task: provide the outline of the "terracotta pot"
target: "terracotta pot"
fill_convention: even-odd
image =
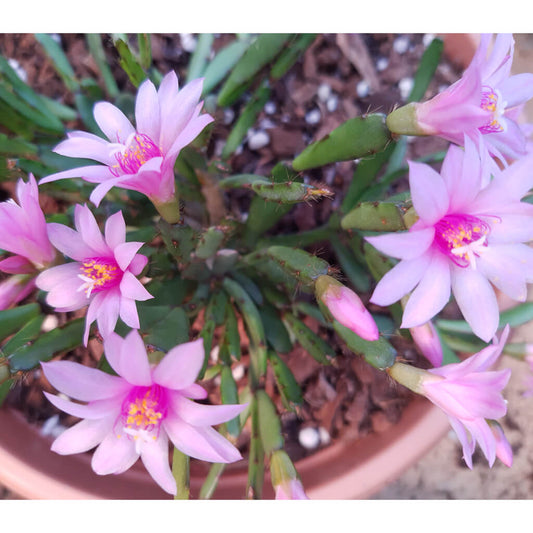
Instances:
[[[398,424],[383,432],[354,441],[337,443],[296,463],[309,497],[313,499],[349,499],[369,497],[394,479],[436,444],[450,427],[442,411],[421,398],[410,403]],[[23,498],[35,499],[165,499],[169,497],[150,478],[139,461],[128,471],[121,475],[97,476],[90,468],[90,454],[60,456],[50,451],[51,438],[42,436],[37,427],[29,424],[19,412],[0,408],[0,482]],[[226,467],[214,497],[220,499],[243,499],[247,476],[246,468],[243,462]],[[209,465],[193,463],[191,470],[191,489],[193,497],[197,497]],[[273,498],[273,493],[268,476],[265,480],[264,498]]]

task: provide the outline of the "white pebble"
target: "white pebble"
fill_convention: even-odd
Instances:
[[[15,72],[20,79],[25,82],[27,81],[27,73],[26,71],[16,59],[8,59],[8,63],[9,65]]]
[[[326,445],[330,443],[331,441],[331,437],[328,431],[323,427],[319,427],[318,431],[319,433],[320,441],[322,445]]]
[[[397,37],[393,44],[393,49],[399,54],[403,54],[408,51],[409,45],[409,39],[405,36],[401,36]]]
[[[264,110],[266,114],[270,114],[270,115],[275,113],[277,108],[275,103],[272,101],[267,101],[264,107]]]
[[[181,44],[183,48],[186,52],[192,52],[196,49],[197,40],[192,33],[180,33]]]
[[[428,34],[424,34],[423,39],[423,44],[425,47],[429,46],[434,39],[435,38],[435,34],[431,33],[426,33]]]
[[[356,89],[357,95],[361,98],[367,97],[370,92],[370,87],[369,83],[365,80],[363,79],[357,84]]]
[[[59,415],[55,415],[47,419],[43,424],[40,430],[41,435],[45,436],[50,435],[52,434],[53,428],[59,424]]]
[[[214,362],[216,362],[217,361],[220,348],[219,345],[217,345],[213,347],[210,353],[210,359]]]
[[[305,428],[301,429],[298,436],[299,442],[304,448],[309,449],[314,449],[318,447],[320,443],[320,437],[319,433],[316,428],[310,427]]]
[[[414,83],[414,82],[413,78],[404,78],[399,81],[398,86],[401,95],[403,99],[406,99],[409,95],[413,87]]]
[[[252,150],[258,150],[266,146],[270,143],[270,138],[267,132],[260,130],[256,131],[251,131],[248,136],[248,147]]]
[[[323,83],[318,87],[317,92],[318,99],[322,102],[326,102],[330,96],[331,94],[331,86],[325,83]]]
[[[305,118],[306,123],[311,124],[309,125],[314,125],[319,123],[321,119],[321,114],[320,110],[315,108],[310,111],[306,113]]]
[[[224,125],[228,125],[232,123],[234,119],[235,115],[235,113],[233,109],[229,108],[225,108],[224,111],[223,123]]]
[[[236,382],[237,381],[243,378],[245,374],[245,369],[244,365],[241,364],[236,366],[232,369],[232,375]]]
[[[338,95],[334,94],[330,96],[326,102],[326,107],[329,112],[332,112],[336,110],[338,106]]]
[[[259,126],[261,130],[271,129],[275,127],[275,123],[269,118],[264,118],[259,121]]]
[[[51,314],[46,316],[43,322],[41,327],[41,331],[46,332],[48,332],[57,328],[58,326],[58,319],[56,315]]]
[[[377,60],[376,65],[376,69],[381,72],[381,71],[385,70],[388,66],[389,62],[388,58],[382,57],[381,57]]]
[[[52,33],[49,35],[56,43],[61,44],[61,38],[60,34],[56,33]]]

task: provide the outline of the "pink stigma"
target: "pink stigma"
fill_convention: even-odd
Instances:
[[[108,289],[115,286],[121,282],[123,272],[115,261],[109,258],[87,258],[80,265],[81,273],[77,275],[84,283],[78,289],[78,291],[85,290],[88,299],[92,292],[97,292]]]
[[[490,226],[485,222],[475,216],[464,214],[458,214],[444,216],[435,226],[435,237],[434,241],[440,251],[448,256],[454,263],[463,268],[470,266],[476,269],[476,259],[487,245],[486,239],[490,231]]]
[[[482,109],[491,113],[491,119],[483,126],[478,129],[484,134],[501,132],[505,131],[505,128],[499,120],[504,111],[506,106],[502,105],[501,98],[498,92],[487,86],[484,86],[482,92],[481,107]]]
[[[109,167],[113,175],[118,176],[125,174],[136,174],[142,165],[152,158],[162,156],[162,152],[154,142],[146,134],[135,133],[130,137],[126,143],[124,150],[116,152],[115,157],[118,163]]]

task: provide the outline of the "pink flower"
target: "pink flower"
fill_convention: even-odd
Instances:
[[[365,307],[357,294],[330,276],[323,275],[318,277],[315,283],[315,293],[318,300],[321,301],[331,314],[338,322],[352,331],[364,339],[370,341],[376,341],[379,337],[379,330],[372,316]]]
[[[432,322],[430,321],[420,325],[409,329],[414,342],[424,357],[435,367],[441,366],[443,357],[443,352],[441,343],[437,332]]]
[[[425,378],[421,379],[420,392],[445,412],[463,447],[463,456],[468,467],[472,469],[472,456],[477,441],[492,468],[497,454],[502,457],[505,464],[509,463],[509,450],[504,451],[502,446],[506,446],[498,432],[494,432],[487,421],[503,417],[507,411],[507,405],[501,394],[509,379],[511,371],[507,369],[496,371],[488,371],[501,354],[509,333],[509,326],[506,326],[499,340],[495,339],[494,343],[460,363],[446,365],[442,367],[429,370]]]
[[[366,238],[370,243],[384,253],[402,260],[379,281],[370,301],[381,306],[388,306],[413,290],[404,308],[402,327],[411,328],[426,323],[441,310],[449,300],[451,290],[465,318],[476,335],[487,342],[493,337],[499,322],[499,309],[492,284],[515,300],[525,301],[527,295],[526,284],[533,281],[533,251],[526,243],[533,239],[533,205],[519,201],[533,186],[533,154],[522,158],[494,176],[485,188],[487,167],[471,141],[465,137],[465,149],[451,145],[443,163],[440,175],[429,166],[413,162],[409,163],[410,174],[409,178],[413,205],[419,219],[408,231]]]
[[[527,73],[510,76],[510,72],[514,48],[514,40],[511,34],[499,34],[496,38],[489,54],[488,50],[493,36],[486,34],[481,36],[481,42],[471,63],[460,79],[448,88],[428,101],[421,103],[412,103],[391,113],[387,122],[392,131],[398,133],[436,135],[462,146],[464,133],[476,140],[478,146],[484,143],[491,154],[497,157],[504,163],[506,157],[517,158],[526,153],[526,138],[516,121],[524,103],[533,96],[533,74]]]
[[[87,206],[75,205],[75,224],[77,231],[60,224],[52,223],[47,226],[50,239],[56,248],[75,261],[48,269],[37,276],[36,283],[39,288],[49,292],[46,302],[60,312],[72,311],[88,306],[83,344],[87,345],[90,325],[96,319],[100,333],[105,337],[113,331],[119,316],[130,327],[139,329],[139,319],[135,302],[153,298],[135,276],[140,274],[147,262],[147,257],[136,253],[143,244],[142,242],[125,242],[126,229],[123,216],[120,211],[109,217],[105,225],[105,239],[101,234],[95,218]]]
[[[201,96],[203,80],[197,78],[178,91],[178,80],[175,72],[169,72],[163,79],[158,91],[150,80],[144,81],[139,88],[135,107],[136,129],[118,108],[107,102],[98,102],[94,108],[95,120],[109,141],[92,134],[79,131],[71,132],[66,140],[60,143],[54,151],[65,156],[92,159],[102,164],[82,167],[53,174],[41,180],[40,184],[66,178],[79,177],[93,183],[99,183],[89,198],[97,206],[107,192],[114,186],[141,192],[150,198],[155,205],[175,202],[174,164],[181,149],[195,139],[204,127],[214,119],[208,114],[199,115],[203,104],[199,100]]]
[[[23,274],[16,274],[0,282],[0,310],[6,309],[14,305],[22,300],[32,292],[35,288],[35,280],[32,276]]]
[[[39,204],[38,188],[34,176],[30,173],[27,184],[21,178],[17,183],[17,192],[18,204],[13,201],[1,202],[0,207],[0,248],[15,255],[0,261],[0,271],[12,274],[25,274],[34,273],[52,263],[55,258],[56,253],[48,237],[46,220]]]
[[[193,399],[205,399],[208,393],[194,382],[204,362],[203,339],[175,346],[157,365],[150,365],[144,344],[137,330],[132,330],[124,339],[112,332],[104,341],[105,356],[118,376],[112,376],[101,371],[68,361],[58,361],[42,364],[45,376],[58,391],[86,404],[75,403],[47,393],[46,397],[58,408],[70,414],[85,419],[61,434],[52,444],[52,450],[62,455],[85,452],[97,446],[92,459],[92,468],[99,475],[122,473],[131,467],[139,457],[154,480],[168,493],[176,495],[176,484],[169,467],[168,450],[169,439],[178,450],[192,457],[211,462],[226,463],[241,459],[240,452],[211,426],[232,419],[244,409],[245,405],[224,405],[214,406],[195,403]]]
[[[496,455],[506,466],[511,467],[513,462],[513,452],[511,446],[506,437],[500,424],[495,421],[491,420],[487,422],[493,433],[495,439],[496,445]]]
[[[289,481],[278,485],[275,490],[275,500],[305,500],[309,499],[305,493],[304,489],[300,480],[297,479],[293,479]]]

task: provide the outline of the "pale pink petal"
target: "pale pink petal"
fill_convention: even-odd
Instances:
[[[208,427],[194,427],[188,424],[176,417],[169,418],[164,420],[162,425],[175,447],[183,453],[200,460],[222,463],[232,462],[240,459],[241,455],[233,445],[212,428]]]
[[[83,262],[86,258],[96,256],[97,252],[91,248],[81,239],[79,234],[74,230],[61,224],[53,223],[48,223],[48,234],[51,242],[57,249],[67,256],[77,261]]]
[[[105,227],[105,240],[109,248],[112,249],[125,242],[126,231],[126,227],[123,215],[120,210],[112,215],[106,220]]]
[[[107,102],[98,102],[94,107],[94,117],[98,125],[102,131],[108,138],[111,142],[124,144],[130,135],[135,132],[135,130],[123,112],[113,105]]]
[[[465,319],[469,324],[476,335],[486,342],[489,342],[495,334],[499,320],[499,312],[498,305],[494,291],[492,287],[485,277],[479,272],[470,268],[453,268],[451,281],[454,296]]]
[[[383,276],[376,287],[369,302],[382,306],[387,306],[399,300],[413,289],[420,281],[428,267],[432,256],[429,252],[413,260],[402,260]]]
[[[105,292],[105,296],[101,304],[97,317],[97,323],[100,334],[105,338],[110,333],[114,330],[119,316],[120,304],[120,291],[117,289],[110,289]]]
[[[533,74],[529,73],[521,73],[510,77],[503,81],[498,87],[499,90],[508,107],[513,107],[521,104],[527,101],[533,97]]]
[[[130,385],[120,377],[109,375],[99,370],[87,367],[80,364],[69,361],[52,361],[45,363],[41,363],[44,373],[50,384],[63,393],[72,398],[82,401],[90,401],[101,400],[117,396],[123,394],[129,390]]]
[[[125,471],[137,460],[138,456],[133,441],[124,434],[117,434],[110,432],[101,443],[95,451],[92,458],[91,466],[95,473],[102,475],[112,474]]]
[[[86,345],[87,347],[91,324],[99,317],[101,307],[105,300],[106,292],[99,292],[93,296],[88,307],[86,317],[86,323],[83,342],[85,347]]]
[[[76,204],[74,215],[76,228],[85,243],[100,256],[106,257],[111,255],[111,250],[107,245],[103,237],[97,222],[94,216],[90,210],[86,205],[82,205]]]
[[[148,386],[152,385],[152,379],[150,366],[147,355],[145,345],[137,329],[133,329],[124,339],[122,343],[118,373],[130,383],[139,386]]]
[[[204,388],[194,382],[193,384],[183,388],[179,391],[181,395],[187,398],[194,399],[203,399],[207,398],[208,394]]]
[[[369,237],[365,237],[366,240],[382,253],[400,259],[413,259],[423,255],[433,243],[435,232],[434,227],[429,227],[421,230],[413,230],[406,232],[393,233],[382,235]]]
[[[52,404],[59,409],[73,416],[86,419],[100,419],[119,411],[122,399],[121,397],[116,397],[108,399],[95,401],[85,404],[74,403],[59,396],[53,395],[44,391],[43,393]]]
[[[199,426],[214,425],[222,423],[232,419],[239,415],[246,407],[246,404],[240,405],[236,404],[226,405],[207,405],[194,402],[186,398],[179,393],[175,392],[170,395],[172,409],[183,421],[194,426]]]
[[[174,390],[179,390],[189,386],[194,382],[203,365],[205,352],[202,337],[195,341],[184,343],[177,346],[170,350],[153,371],[153,379],[155,383]]]
[[[177,491],[176,483],[169,465],[169,446],[168,437],[164,431],[161,431],[158,438],[153,442],[149,442],[143,443],[141,454],[141,459],[149,474],[160,487],[168,493],[175,495]]]
[[[138,312],[135,301],[122,295],[120,299],[120,304],[119,315],[126,325],[127,325],[131,328],[140,329],[140,324]]]
[[[130,272],[126,271],[124,274],[120,283],[120,288],[121,294],[127,298],[134,300],[143,301],[153,298],[153,296],[149,293],[138,279]]]
[[[128,268],[129,271],[136,276],[140,275],[142,271],[145,267],[148,262],[148,257],[140,254],[137,254],[132,260]]]
[[[413,205],[414,208],[419,217],[427,224],[433,224],[442,218],[447,212],[449,205],[448,191],[442,177],[432,168],[425,164],[409,161],[409,180]]]
[[[90,200],[94,205],[98,207],[100,203],[106,194],[115,186],[119,186],[121,181],[123,180],[123,177],[116,177],[110,174],[109,178],[98,185],[92,192],[90,196]]]
[[[115,259],[121,270],[126,271],[129,265],[137,253],[144,243],[140,242],[124,242],[124,243],[117,245],[114,250],[114,255]]]
[[[62,179],[71,178],[82,178],[89,182],[100,183],[114,177],[108,167],[103,165],[95,165],[89,166],[79,167],[55,173],[47,176],[39,181],[39,185],[41,185]]]
[[[135,110],[136,127],[139,133],[145,134],[157,143],[159,142],[160,120],[160,111],[158,95],[154,85],[150,80],[146,80],[140,85],[136,99]]]
[[[91,159],[107,165],[113,165],[116,161],[110,150],[109,143],[99,137],[95,136],[91,138],[79,136],[71,136],[58,144],[53,151],[61,155],[68,157]]]
[[[160,109],[165,110],[170,106],[172,100],[178,92],[179,88],[177,74],[173,71],[169,71],[164,77],[159,87],[158,92],[158,96],[160,104]]]
[[[64,279],[63,282],[50,289],[46,297],[46,301],[48,305],[54,308],[64,310],[67,308],[71,310],[80,309],[88,305],[90,301],[87,296],[84,290],[79,290],[83,285],[84,282],[76,276]]]
[[[78,286],[82,284],[82,281],[77,277],[81,272],[79,263],[75,262],[71,262],[56,266],[43,271],[37,276],[36,281],[37,286],[42,290],[49,291],[53,289],[57,286],[62,284],[66,281],[64,280],[73,278],[78,280]]]
[[[101,442],[112,429],[114,418],[108,417],[96,420],[83,420],[63,432],[51,445],[51,450],[61,455],[66,455],[85,452],[93,448]]]
[[[454,417],[448,416],[449,421],[457,436],[462,445],[463,451],[463,458],[465,462],[471,470],[473,466],[472,461],[472,455],[474,451],[475,447],[475,440],[471,438],[464,425],[461,421]]]
[[[413,292],[405,305],[401,327],[408,328],[421,325],[430,320],[448,303],[450,295],[450,269],[449,260],[439,253],[434,253],[431,262],[417,287]]]
[[[0,271],[11,274],[26,274],[35,272],[35,267],[29,260],[24,257],[20,256],[12,256],[7,258],[0,261]]]

